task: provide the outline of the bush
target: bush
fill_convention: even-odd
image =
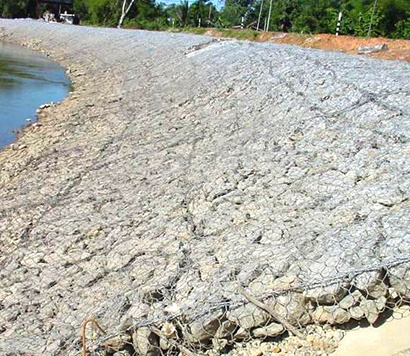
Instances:
[[[124,22],[123,27],[126,28],[143,29],[153,31],[159,31],[164,30],[168,28],[168,25],[165,19],[162,18],[158,18],[151,21],[143,19],[137,19],[133,18],[135,19],[126,19]]]
[[[391,37],[396,38],[410,39],[410,18],[407,18],[409,19],[399,21],[396,25],[395,31],[393,32]]]

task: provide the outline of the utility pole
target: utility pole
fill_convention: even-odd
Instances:
[[[340,35],[339,34],[341,22],[342,16],[342,12],[339,12],[338,22],[337,25],[336,32],[336,36]]]
[[[374,15],[377,5],[377,0],[375,0],[371,16],[370,24],[369,26],[368,33],[367,37],[370,37],[371,35],[372,22],[373,22]]]
[[[267,28],[267,32],[269,31],[270,23],[271,14],[272,4],[272,0],[270,0],[269,12],[268,13]]]
[[[259,31],[259,29],[261,17],[263,6],[264,0],[262,0],[261,3],[259,14],[258,18],[257,27],[257,31]]]

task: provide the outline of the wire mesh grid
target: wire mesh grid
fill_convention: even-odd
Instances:
[[[36,166],[38,177],[26,176],[16,188],[22,198],[14,201],[13,190],[3,195],[2,236],[6,242],[1,249],[0,344],[5,354],[84,355],[257,355],[278,353],[277,341],[287,336],[302,351],[314,346],[322,353],[335,348],[340,337],[334,329],[330,339],[316,337],[329,325],[353,323],[376,324],[387,317],[405,317],[410,296],[410,259],[408,185],[408,141],[404,130],[409,114],[399,101],[405,91],[393,83],[407,70],[404,66],[353,60],[339,54],[315,53],[290,47],[271,47],[231,41],[205,40],[201,38],[91,29],[75,30],[63,51],[57,40],[66,30],[56,30],[56,39],[48,34],[49,28],[37,23],[41,46],[54,46],[55,58],[70,63],[74,89],[70,105],[43,109],[44,121],[48,110],[61,110],[58,115],[66,120],[52,151],[42,151],[23,163]],[[13,29],[15,41],[33,40],[28,28]],[[367,81],[359,82],[351,68],[360,64]],[[25,192],[24,183],[44,190],[40,197]],[[390,89],[381,88],[377,75],[384,70]],[[41,164],[55,158],[51,172]],[[94,99],[78,101],[78,92],[85,97]],[[168,41],[177,49],[170,52]]]

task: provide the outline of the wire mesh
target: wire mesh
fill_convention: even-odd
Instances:
[[[347,323],[376,324],[391,316],[404,317],[410,296],[409,183],[408,108],[402,99],[409,94],[408,64],[349,57],[338,53],[314,52],[301,48],[231,41],[210,41],[201,37],[103,29],[77,28],[31,22],[1,22],[8,40],[48,49],[56,58],[69,66],[75,89],[68,100],[57,106],[43,109],[40,115],[43,125],[36,135],[24,134],[20,140],[27,140],[28,151],[5,150],[2,158],[0,228],[2,243],[0,250],[0,352],[5,354],[62,355],[251,355],[274,354],[286,349],[291,355],[314,349],[324,353],[335,349],[344,332],[333,327]],[[38,145],[38,136],[50,145]]]

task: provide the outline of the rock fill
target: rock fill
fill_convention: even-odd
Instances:
[[[243,287],[298,329],[315,322],[337,324],[365,318],[373,324],[383,310],[410,298],[410,212],[409,197],[410,67],[407,63],[382,61],[336,53],[281,45],[249,43],[228,40],[214,41],[199,36],[54,25],[37,22],[0,20],[0,37],[44,51],[67,67],[75,90],[61,105],[41,108],[38,114],[41,125],[26,127],[17,144],[0,152],[0,350],[37,355],[79,354],[81,347],[80,331],[83,320],[93,315],[107,333],[106,337],[88,328],[85,332],[88,348],[104,347],[124,355],[134,352],[153,355],[176,350],[225,349],[233,341],[276,336],[285,331],[277,320],[245,299],[238,290]]]

